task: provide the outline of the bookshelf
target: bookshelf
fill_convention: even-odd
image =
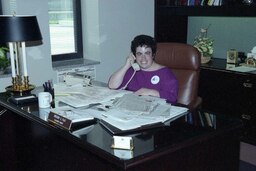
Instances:
[[[170,5],[170,0],[155,0],[155,37],[158,42],[176,42],[187,43],[187,31],[188,17],[192,16],[225,17],[256,17],[256,5],[246,5],[239,3],[235,1],[231,2],[230,0],[220,6],[204,6],[196,5],[198,6],[176,5]]]
[[[222,16],[231,17],[240,17],[244,16],[249,17],[255,17],[256,15],[256,6],[238,5],[230,7],[231,6],[162,6],[156,7],[162,12],[157,12],[161,15],[168,15],[187,16],[217,16],[224,17]]]

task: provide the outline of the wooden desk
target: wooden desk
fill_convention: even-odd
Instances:
[[[216,113],[225,114],[240,118],[243,122],[244,126],[242,140],[248,143],[254,144],[256,145],[256,95],[256,73],[248,73],[226,70],[226,59],[220,59],[214,58],[210,63],[206,64],[202,64],[201,68],[199,88],[199,96],[201,96],[203,100],[202,106],[204,110],[208,110]]]
[[[0,110],[3,114],[0,117],[0,170],[99,170],[133,170],[138,171],[145,170],[149,171],[164,170],[192,171],[209,170],[233,170],[231,171],[239,170],[239,131],[241,127],[240,121],[226,116],[220,115],[216,116],[216,129],[199,127],[184,122],[184,117],[172,122],[170,126],[163,127],[158,129],[149,130],[132,135],[134,140],[134,149],[130,154],[127,150],[126,154],[132,158],[125,159],[116,155],[117,152],[124,153],[125,151],[117,151],[111,148],[112,135],[97,123],[90,126],[84,134],[77,136],[69,132],[56,127],[41,119],[39,114],[37,104],[21,107],[14,106],[6,101],[7,95],[3,92],[0,96]]]

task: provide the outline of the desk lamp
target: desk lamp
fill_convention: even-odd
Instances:
[[[12,16],[2,15],[0,18],[0,43],[8,43],[9,47],[10,55],[11,66],[12,78],[12,84],[5,89],[21,96],[28,93],[36,87],[29,84],[29,81],[27,68],[25,42],[32,41],[38,41],[42,40],[41,32],[40,31],[36,16],[18,16],[14,15]]]

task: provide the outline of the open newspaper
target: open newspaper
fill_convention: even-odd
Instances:
[[[58,84],[54,85],[55,95],[57,96],[57,100],[76,108],[90,106],[88,105],[109,101],[114,99],[117,97],[121,97],[125,94],[131,93],[130,91],[122,90],[110,90],[110,89],[106,87],[94,86],[87,86],[85,87],[80,85],[68,86],[64,85],[66,84]]]
[[[104,120],[103,126],[106,126],[105,122],[123,131],[128,130],[135,129],[155,124],[169,122],[178,118],[186,114],[188,109],[183,107],[173,106],[167,103],[163,99],[147,96],[138,96],[134,94],[127,94],[117,99],[113,104],[110,109],[103,113],[105,117],[102,117],[103,122]]]

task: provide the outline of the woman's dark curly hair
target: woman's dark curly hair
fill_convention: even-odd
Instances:
[[[139,47],[145,46],[148,47],[152,49],[152,52],[153,56],[155,55],[156,51],[156,42],[154,38],[150,36],[146,35],[139,35],[135,37],[131,43],[131,50],[135,57],[136,55],[136,48]]]

